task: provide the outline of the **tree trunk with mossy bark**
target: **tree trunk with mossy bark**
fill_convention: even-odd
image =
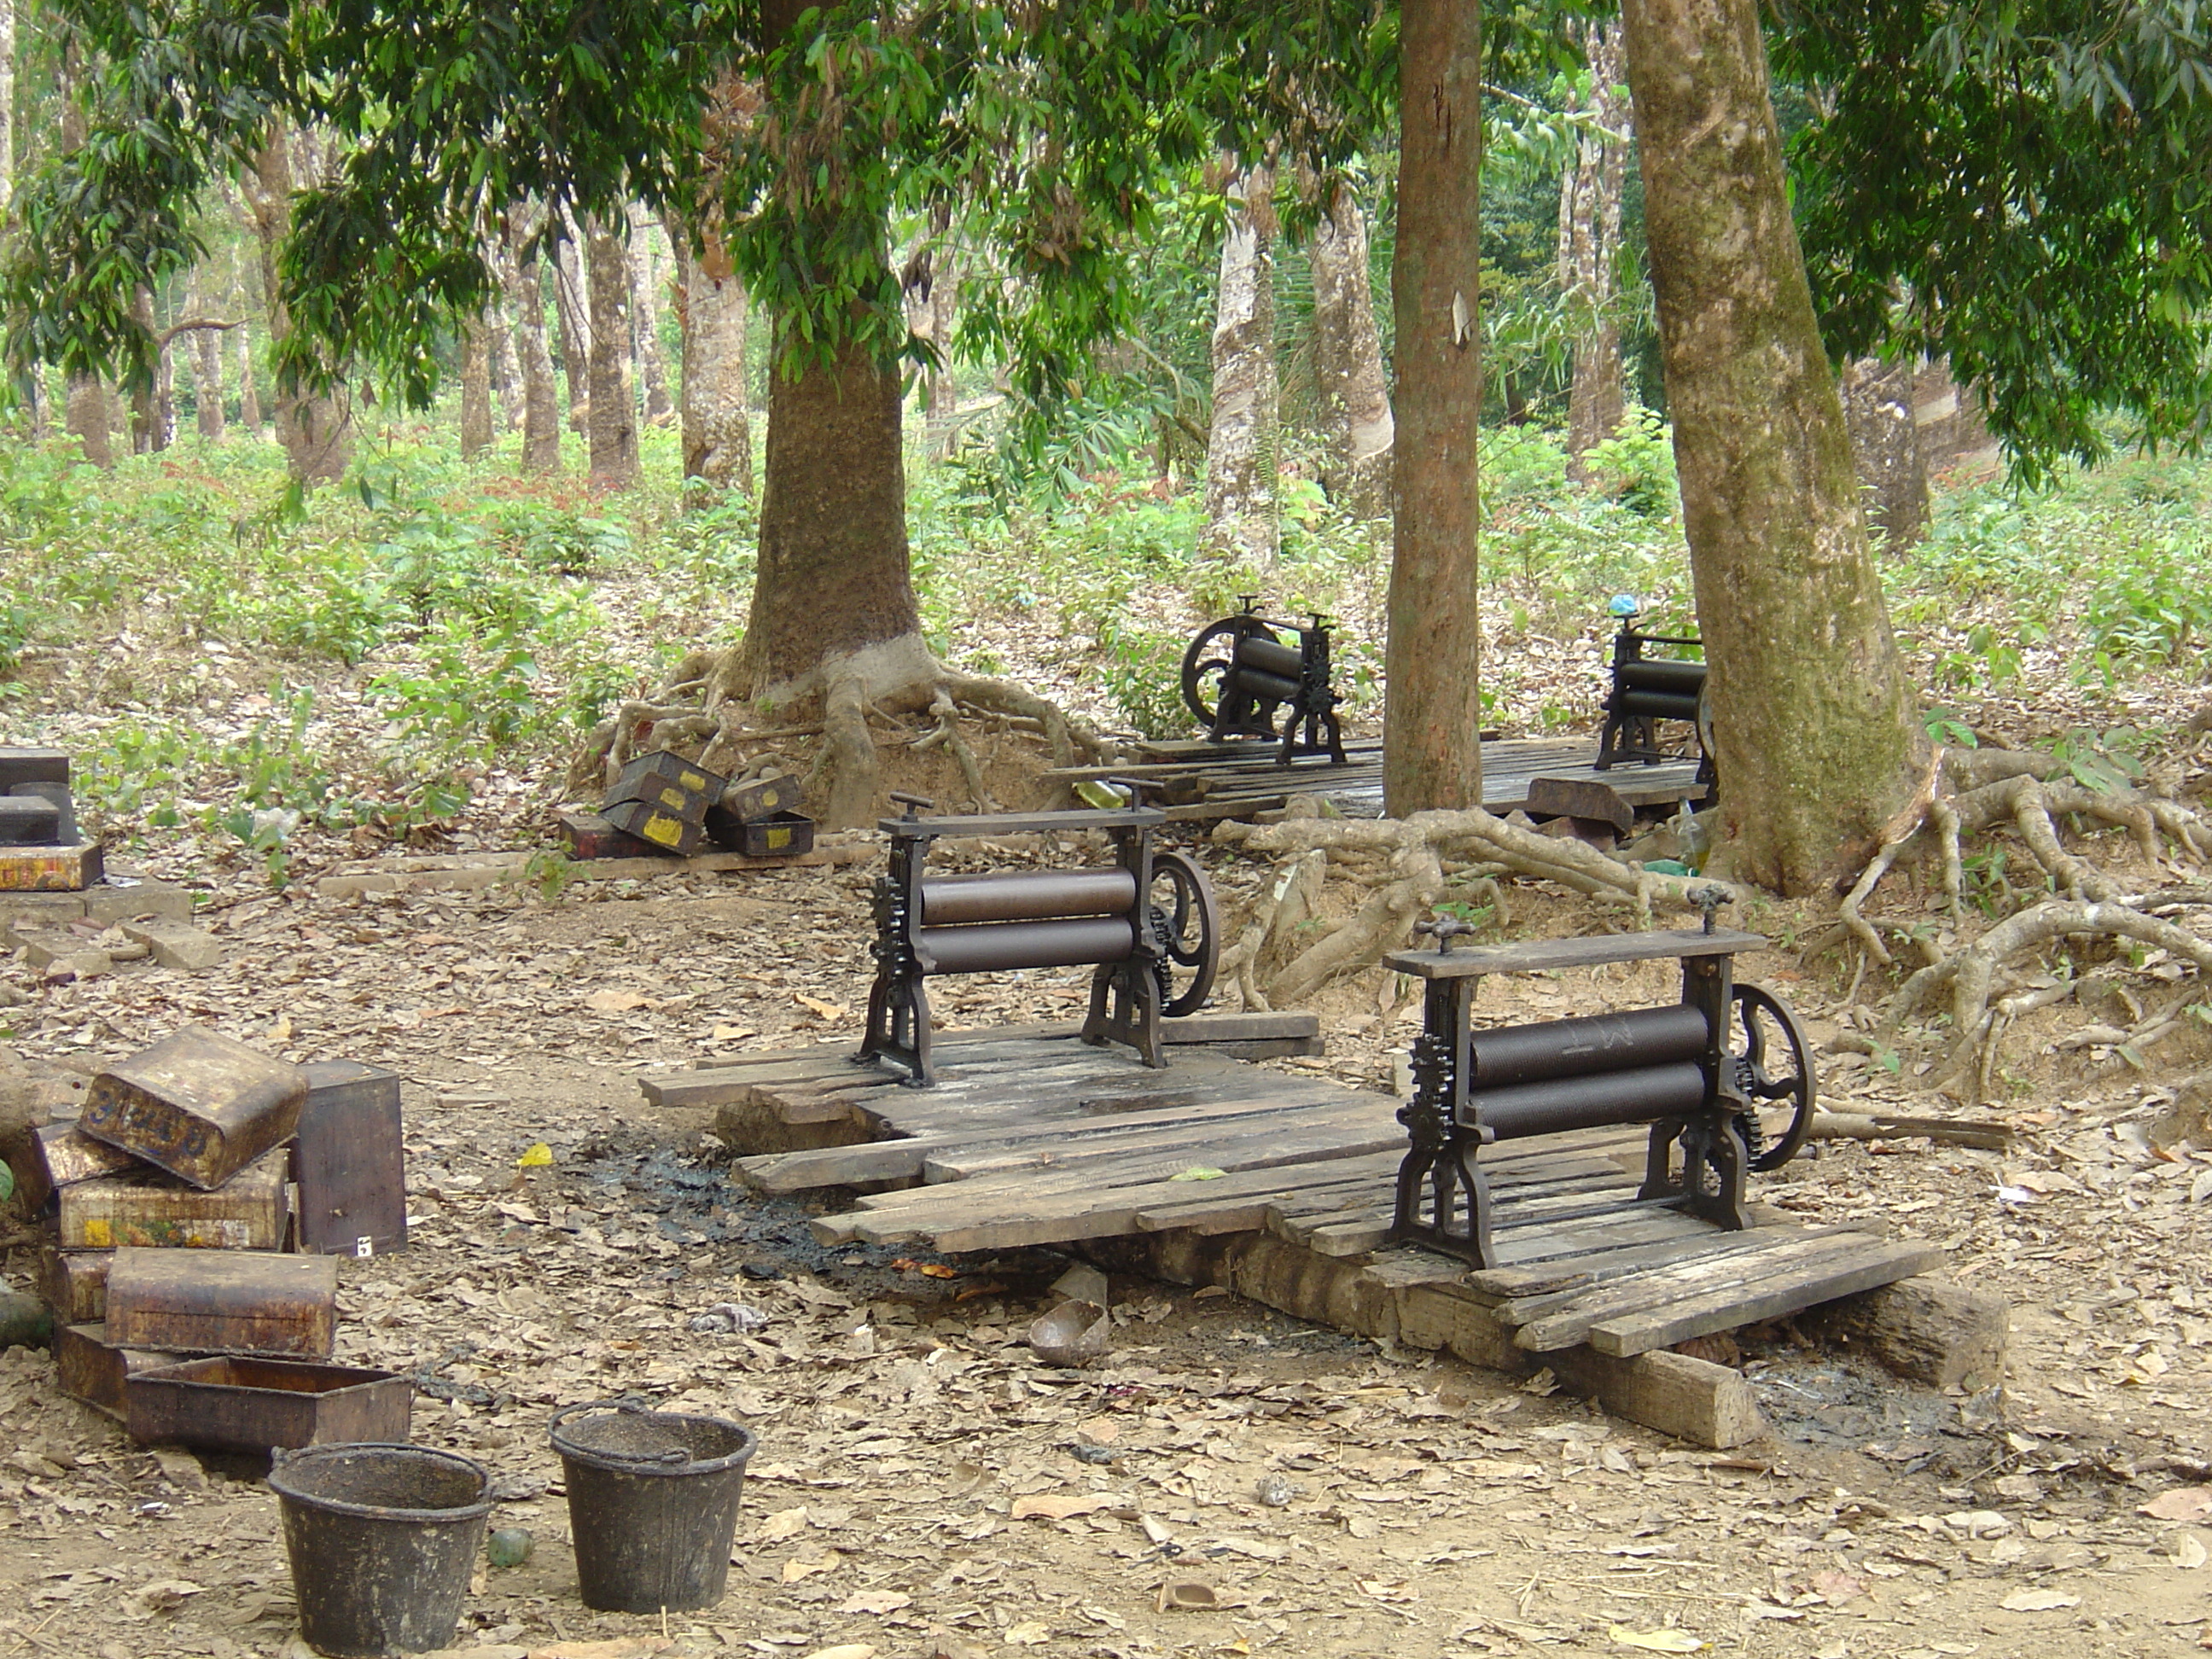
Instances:
[[[1395,345],[1394,553],[1388,599],[1384,782],[1386,810],[1395,817],[1424,810],[1478,807],[1481,801],[1477,453],[1480,392],[1480,21],[1478,6],[1458,0],[1404,0],[1401,12],[1401,128],[1397,240],[1393,277]]]
[[[349,402],[343,392],[311,393],[278,385],[273,414],[276,436],[286,453],[289,477],[302,485],[334,481],[343,475],[349,461],[353,434]],[[290,324],[277,273],[278,253],[289,230],[294,178],[290,135],[280,128],[272,132],[240,179],[259,249],[259,267],[271,339],[280,343],[289,337]]]
[[[1811,892],[1865,858],[1926,767],[1915,698],[1891,631],[1857,500],[1856,479],[1834,375],[1822,344],[1788,200],[1756,0],[1627,0],[1623,11],[1668,397],[1711,700],[1723,823],[1716,857],[1734,876],[1789,895]]]

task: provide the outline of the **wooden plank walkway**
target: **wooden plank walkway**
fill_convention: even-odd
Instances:
[[[859,1188],[849,1206],[811,1224],[823,1243],[918,1246],[952,1253],[1163,1235],[1266,1234],[1315,1261],[1361,1265],[1383,1248],[1404,1139],[1394,1099],[1212,1053],[1205,1041],[1286,1040],[1300,1016],[1204,1016],[1182,1022],[1168,1067],[1151,1072],[1120,1047],[1091,1048],[1054,1027],[1019,1034],[945,1033],[939,1042],[940,1087],[907,1090],[881,1069],[852,1065],[849,1042],[770,1053],[643,1081],[655,1103],[718,1107],[717,1127],[746,1183],[773,1194]],[[1497,1267],[1481,1271],[1416,1249],[1389,1253],[1427,1265],[1403,1280],[1444,1289],[1529,1354],[1583,1347],[1622,1359],[1806,1308],[1929,1270],[1942,1260],[1934,1247],[1848,1230],[1771,1222],[1737,1233],[1635,1197],[1644,1132],[1633,1129],[1537,1139],[1498,1148],[1484,1159],[1497,1202]]]
[[[1152,803],[1164,805],[1171,822],[1244,817],[1284,806],[1292,793],[1321,793],[1349,817],[1382,815],[1382,744],[1379,738],[1346,740],[1347,763],[1339,767],[1323,757],[1303,757],[1285,769],[1274,765],[1275,744],[1251,743],[1155,742],[1139,745],[1143,763],[1060,769],[1042,774],[1046,781],[1066,784],[1109,776],[1141,781]],[[1632,806],[1661,806],[1705,798],[1694,761],[1616,767],[1601,774],[1592,768],[1595,742],[1585,736],[1555,739],[1496,739],[1483,743],[1484,805],[1499,815],[1528,806],[1530,781],[1537,776],[1605,782]]]

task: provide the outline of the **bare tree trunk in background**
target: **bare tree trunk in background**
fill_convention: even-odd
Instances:
[[[204,329],[192,331],[189,340],[186,362],[194,392],[197,432],[203,441],[220,441],[224,435],[225,416],[222,386],[222,351],[223,330]],[[204,315],[207,301],[196,278],[188,289],[187,315]]]
[[[1559,222],[1558,279],[1575,332],[1568,436],[1569,475],[1579,483],[1585,476],[1580,459],[1589,448],[1615,434],[1624,415],[1624,374],[1619,322],[1614,311],[1627,132],[1632,118],[1626,82],[1622,26],[1619,21],[1589,19],[1578,25],[1592,82],[1586,112],[1601,131],[1583,133],[1574,163],[1563,183]]]
[[[1859,507],[1850,447],[1790,213],[1756,0],[1626,0],[1623,14],[1670,418],[1709,678],[1723,823],[1715,848],[1717,871],[1794,896],[1814,892],[1863,861],[1923,775],[1926,749],[1915,696],[1893,639]]]
[[[66,430],[80,442],[85,461],[103,469],[113,466],[114,459],[111,435],[112,422],[106,387],[96,379],[72,376],[67,380],[64,418]]]
[[[1839,390],[1858,483],[1869,497],[1864,503],[1869,527],[1891,550],[1901,550],[1918,541],[1926,531],[1929,511],[1928,471],[1915,418],[1913,364],[1887,364],[1869,357],[1849,362],[1841,374]]]
[[[486,311],[491,386],[498,403],[500,430],[516,431],[524,424],[526,410],[526,392],[522,383],[514,339],[515,331],[510,313],[512,303],[502,278],[501,290]],[[501,249],[495,243],[486,250],[488,260],[495,273],[501,271]]]
[[[582,233],[572,217],[564,212],[556,243],[553,272],[559,347],[566,381],[568,425],[580,434],[588,434],[589,368],[592,349],[592,332],[582,257]]]
[[[489,321],[481,314],[467,322],[462,331],[460,374],[461,388],[459,438],[460,453],[464,459],[472,459],[489,447],[492,440],[492,398],[490,380]]]
[[[173,372],[169,341],[162,337],[156,321],[151,289],[140,287],[134,295],[134,315],[140,326],[157,343],[152,381],[131,393],[131,435],[132,453],[159,453],[170,447],[174,435]]]
[[[1272,241],[1277,228],[1272,203],[1273,170],[1263,167],[1248,170],[1234,188],[1220,258],[1216,322],[1212,339],[1212,399],[1206,462],[1206,524],[1199,538],[1201,553],[1218,559],[1246,562],[1263,570],[1273,568],[1280,545],[1276,484],[1279,393],[1274,351]]]
[[[1401,131],[1397,246],[1392,282],[1395,332],[1394,551],[1387,605],[1384,791],[1387,812],[1398,817],[1427,808],[1461,809],[1480,805],[1478,432],[1480,410],[1480,232],[1481,38],[1480,7],[1469,0],[1401,0]]]
[[[277,439],[286,451],[289,476],[303,485],[333,481],[342,477],[349,462],[353,434],[349,400],[342,393],[307,395],[279,386],[276,392],[275,422]],[[240,175],[258,243],[260,272],[272,341],[282,342],[289,333],[289,316],[282,301],[276,263],[278,250],[289,227],[294,175],[292,156],[286,133],[278,128],[258,154],[255,167]]]
[[[238,332],[238,371],[240,379],[240,423],[251,436],[258,440],[261,437],[262,414],[257,390],[255,359],[250,329],[241,326]]]
[[[15,171],[15,159],[13,129],[15,106],[17,37],[15,0],[0,0],[0,219],[3,219],[12,200]]]
[[[514,319],[514,350],[523,390],[523,470],[527,472],[556,471],[560,465],[560,430],[557,392],[552,362],[547,349],[541,260],[533,254],[526,263],[521,254],[534,231],[517,210],[507,214],[498,252],[500,273]]]
[[[958,395],[951,360],[952,334],[956,321],[960,259],[951,240],[951,209],[942,204],[933,210],[929,229],[902,272],[906,313],[910,331],[931,343],[939,366],[920,375],[918,389],[925,422],[924,453],[933,461],[944,459],[956,429]]]
[[[637,422],[631,354],[633,289],[626,226],[594,218],[586,229],[592,346],[589,381],[590,479],[595,489],[621,491],[635,486],[640,476]]]
[[[1389,511],[1390,469],[1395,427],[1375,312],[1366,222],[1349,181],[1339,176],[1326,182],[1327,210],[1316,226],[1310,251],[1318,390],[1330,466],[1323,482],[1331,496],[1361,519],[1383,516]]]
[[[659,307],[667,281],[652,221],[641,208],[631,206],[629,246],[636,282],[633,330],[635,362],[643,396],[643,418],[647,424],[664,425],[677,411],[669,388],[665,353],[659,331]]]
[[[753,485],[746,362],[749,315],[749,301],[719,236],[710,230],[698,251],[684,223],[672,214],[667,230],[676,257],[678,308],[682,336],[682,426],[685,477],[751,495]]]

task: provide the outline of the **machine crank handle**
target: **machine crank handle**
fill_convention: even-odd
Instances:
[[[1735,896],[1727,888],[1710,884],[1698,889],[1688,896],[1703,914],[1702,932],[1709,935],[1716,931],[1716,920],[1718,911],[1734,902]]]
[[[889,797],[891,801],[907,809],[903,816],[908,818],[915,818],[921,810],[936,811],[937,804],[933,799],[912,793],[893,791]]]

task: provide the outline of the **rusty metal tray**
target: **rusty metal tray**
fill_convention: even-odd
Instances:
[[[404,1376],[379,1370],[232,1355],[218,1355],[135,1372],[126,1378],[123,1390],[126,1427],[133,1440],[252,1454],[331,1443],[409,1441],[413,1383]]]

